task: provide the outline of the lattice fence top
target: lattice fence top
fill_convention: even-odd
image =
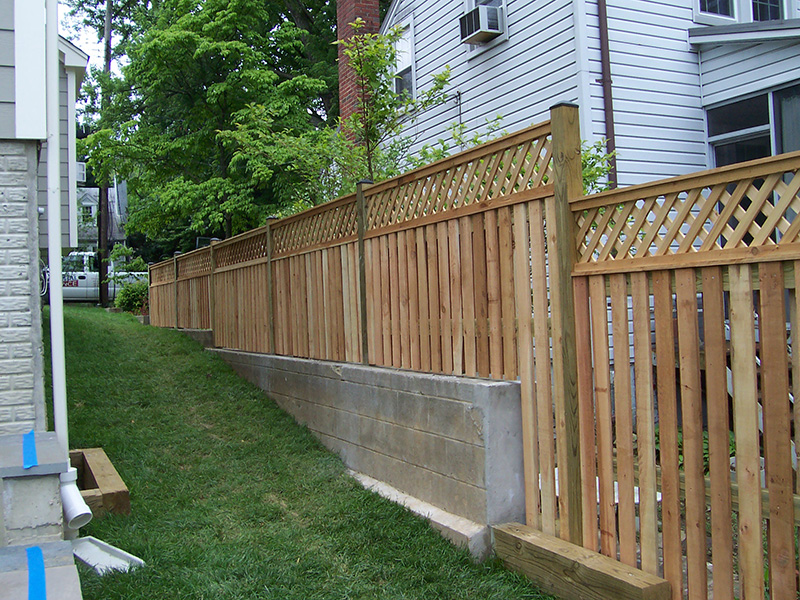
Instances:
[[[572,205],[578,229],[578,264],[605,263],[624,260],[665,258],[711,251],[747,251],[755,255],[762,249],[776,249],[800,241],[800,219],[794,219],[800,211],[800,153],[793,153],[684,177],[608,192],[584,199]]]
[[[209,248],[202,248],[177,258],[178,268],[178,277],[196,277],[210,274],[211,270],[211,254]]]
[[[268,253],[267,229],[263,227],[229,239],[214,246],[215,262],[217,267],[223,267],[267,257]]]
[[[166,261],[150,267],[150,279],[153,284],[172,282],[174,279],[174,266],[172,261]]]
[[[367,214],[367,230],[374,230],[483,201],[498,198],[546,184],[552,175],[550,124],[546,122],[502,138],[377,185],[366,192]]]
[[[355,195],[349,195],[329,204],[307,211],[296,216],[281,220],[272,226],[272,234],[273,254],[279,255],[335,241],[349,238],[357,235],[357,216]]]

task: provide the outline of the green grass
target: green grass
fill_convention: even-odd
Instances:
[[[148,565],[131,573],[99,576],[89,569],[80,569],[84,599],[361,599],[481,599],[548,598],[524,579],[503,569],[495,560],[476,566],[465,551],[456,549],[410,512],[365,490],[347,476],[341,461],[255,387],[237,377],[223,362],[180,333],[139,325],[132,316],[88,308],[66,307],[65,316],[70,438],[71,447],[103,447],[131,491],[132,515],[100,518],[82,530],[142,558]]]

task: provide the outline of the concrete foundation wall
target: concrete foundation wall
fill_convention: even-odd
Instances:
[[[36,176],[37,164],[37,142],[0,140],[0,435],[26,432],[32,429],[43,430],[45,425],[40,299],[38,295],[39,283],[38,222]]]
[[[225,350],[214,350],[242,376],[264,389],[281,407],[314,432],[326,446],[340,455],[347,466],[450,513],[481,524],[489,524],[513,521],[524,522],[524,501],[520,396],[518,383],[427,374],[349,364],[290,358]]]

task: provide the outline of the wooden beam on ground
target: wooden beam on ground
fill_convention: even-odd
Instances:
[[[641,600],[669,600],[671,589],[669,582],[600,554],[535,530],[528,526],[512,523],[493,526],[494,550],[507,567],[524,575],[543,590],[562,598],[579,598],[589,600],[618,600],[622,599]]]

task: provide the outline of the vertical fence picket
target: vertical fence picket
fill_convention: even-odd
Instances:
[[[599,549],[599,538],[597,496],[596,442],[595,431],[594,392],[592,361],[592,343],[590,310],[589,281],[588,277],[575,277],[573,281],[575,309],[576,344],[578,369],[577,384],[581,438],[582,521],[582,544],[585,548],[595,551]]]
[[[709,471],[711,494],[711,519],[713,574],[713,589],[715,597],[734,597],[733,564],[734,552],[732,536],[732,505],[731,498],[729,418],[727,383],[727,357],[724,325],[725,321],[722,271],[718,266],[702,269],[703,314],[704,330],[704,361],[706,380],[705,386],[708,420]]]
[[[597,447],[597,460],[600,530],[600,552],[608,556],[616,559],[617,551],[613,457],[613,437],[609,350],[608,311],[605,276],[590,276],[589,284],[592,330],[592,350],[594,370],[594,389]]]
[[[471,376],[477,375],[477,362],[475,312],[475,276],[473,262],[473,248],[472,223],[469,217],[463,217],[459,219],[460,237],[461,291],[463,319],[464,357],[464,374]],[[527,252],[528,245],[524,245]]]
[[[503,369],[504,379],[513,380],[517,378],[516,335],[514,301],[512,249],[512,228],[511,210],[508,206],[498,209],[499,249],[500,279],[503,349]]]
[[[784,300],[783,267],[781,263],[772,262],[759,265],[760,303],[759,319],[762,396],[764,430],[763,434],[767,489],[769,493],[769,525],[768,529],[769,589],[771,600],[795,600],[797,595],[795,556],[793,489],[793,474],[791,458],[791,417],[789,402],[788,360],[786,342],[786,312]]]
[[[476,348],[477,374],[482,377],[488,377],[490,373],[489,326],[489,312],[487,282],[487,264],[485,231],[483,214],[478,214],[471,217],[473,234],[473,253],[474,287],[476,330]]]
[[[613,274],[609,279],[611,300],[613,337],[614,403],[616,422],[616,449],[618,492],[619,552],[621,561],[633,567],[637,565],[636,521],[634,495],[634,459],[630,357],[630,333],[628,307],[627,278],[622,274]]]
[[[425,241],[425,231],[423,227],[415,228],[417,287],[419,295],[418,305],[419,309],[420,369],[427,372],[432,370],[431,359],[431,337],[430,306],[428,282],[428,265]]]
[[[639,482],[640,548],[642,570],[655,575],[658,571],[658,546],[657,481],[655,465],[655,445],[654,426],[655,422],[653,388],[649,289],[647,273],[633,273],[631,279],[633,302],[636,410]]]
[[[395,240],[397,246],[398,266],[398,286],[397,291],[399,310],[399,333],[400,359],[400,366],[407,369],[411,367],[411,347],[409,321],[409,299],[408,274],[406,256],[406,232],[399,232]]]
[[[758,394],[755,348],[755,326],[753,314],[753,293],[751,281],[751,267],[747,265],[731,265],[729,269],[730,289],[731,361],[734,401],[734,421],[736,444],[736,479],[738,487],[739,512],[738,517],[739,565],[740,583],[743,597],[749,600],[760,600],[764,598],[764,569],[762,549],[760,459],[757,398]]]
[[[453,346],[452,307],[450,277],[450,268],[449,251],[447,235],[447,225],[444,221],[436,225],[436,233],[438,260],[439,292],[439,304],[442,362],[442,371],[446,374],[453,374]]]
[[[676,342],[675,338],[672,275],[670,271],[655,271],[652,276],[653,281],[656,354],[656,371],[659,420],[659,462],[661,469],[662,544],[664,577],[671,583],[672,600],[683,599],[683,574],[681,538],[681,496],[679,466],[677,391],[676,374]]]
[[[485,216],[485,235],[487,282],[489,350],[490,360],[490,377],[497,379],[501,379],[503,375],[503,351],[502,328],[501,293],[497,216],[495,211],[486,211]]]
[[[452,335],[453,374],[462,375],[464,371],[463,359],[464,341],[464,327],[462,309],[462,269],[458,220],[452,219],[448,221],[447,230],[449,262]]]
[[[441,334],[442,324],[440,312],[438,255],[436,229],[434,225],[428,225],[425,229],[427,256],[428,290],[430,329],[431,361],[431,372],[442,372],[442,343]]]
[[[409,301],[409,326],[410,348],[410,359],[411,369],[417,371],[421,369],[420,315],[420,297],[418,283],[417,251],[415,229],[410,229],[405,232],[406,238],[406,251],[407,281]]]
[[[704,471],[703,466],[703,422],[700,371],[699,335],[697,315],[696,275],[693,269],[680,269],[675,272],[680,379],[680,388],[683,430],[683,455],[684,459],[687,553],[687,568],[688,591],[690,597],[702,600],[707,597],[706,516]]]

